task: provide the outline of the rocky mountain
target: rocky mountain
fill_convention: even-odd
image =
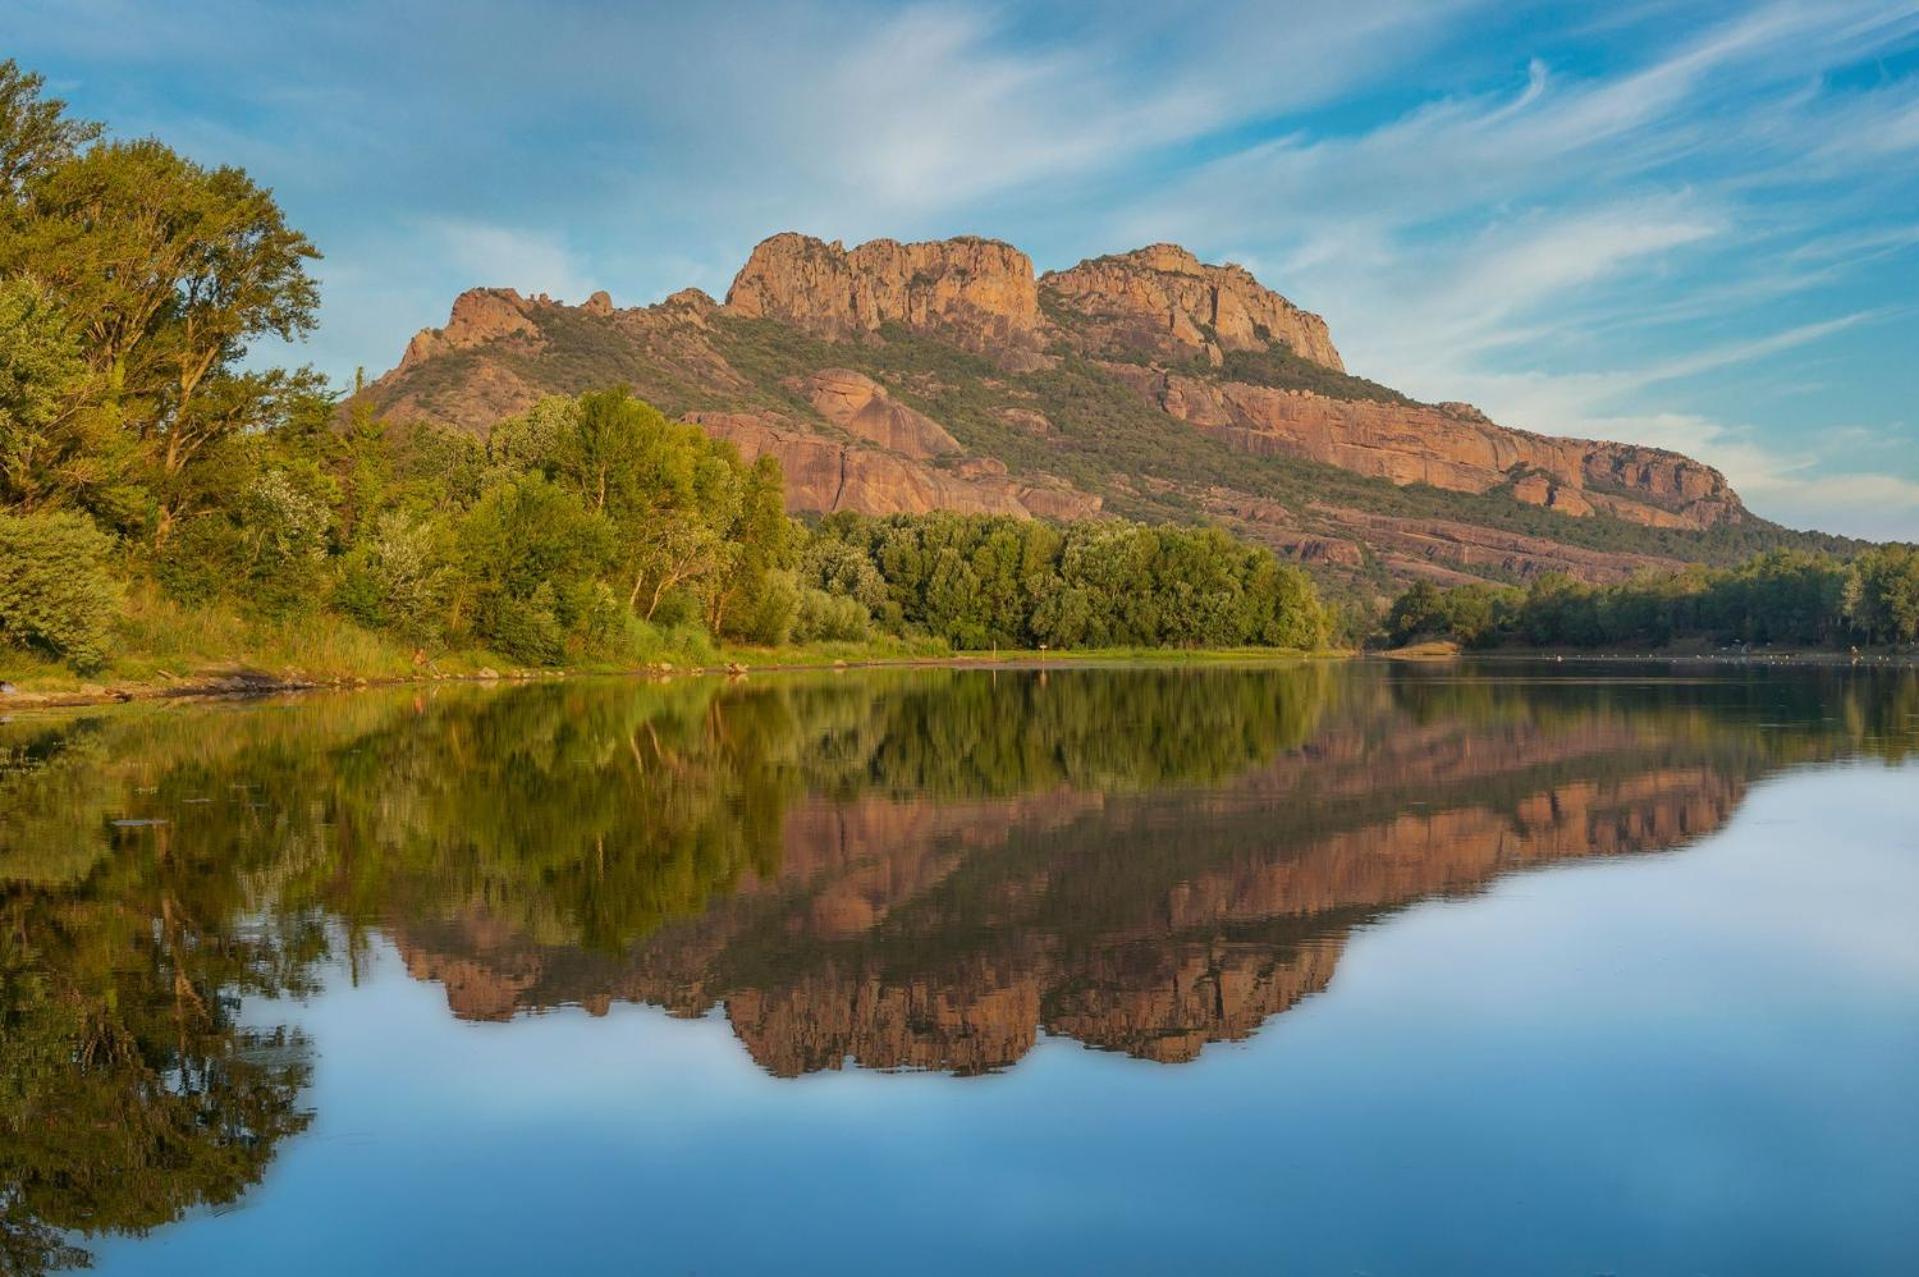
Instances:
[[[1414,578],[1520,580],[1550,570],[1603,581],[1685,561],[1728,562],[1770,545],[1809,539],[1752,516],[1716,469],[1663,449],[1541,435],[1495,423],[1467,403],[1422,403],[1347,371],[1324,320],[1271,291],[1241,267],[1208,265],[1166,243],[1037,276],[1024,252],[978,237],[909,245],[881,239],[851,249],[787,232],[758,244],[721,303],[691,288],[650,306],[617,309],[604,291],[577,306],[500,289],[474,289],[457,298],[446,326],[417,334],[398,366],[365,389],[370,405],[394,419],[427,420],[476,434],[545,396],[618,383],[754,455],[771,452],[783,463],[795,512],[915,513],[938,509],[1066,519],[1111,512],[1134,517],[1218,520],[1332,577],[1380,587]]]

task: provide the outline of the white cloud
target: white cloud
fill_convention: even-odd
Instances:
[[[1869,345],[1912,315],[1888,312],[1915,263],[1919,76],[1891,74],[1860,88],[1860,69],[1919,34],[1919,4],[1878,0],[1786,0],[1721,10],[1627,6],[1585,26],[1512,15],[1489,0],[1352,0],[1332,5],[1128,0],[1047,8],[968,0],[912,5],[774,0],[732,6],[522,5],[501,0],[430,0],[389,13],[362,0],[297,8],[214,0],[164,16],[127,0],[17,0],[9,24],[83,76],[61,75],[129,131],[154,130],[210,160],[239,160],[273,186],[328,253],[325,326],[312,351],[332,371],[391,362],[413,329],[442,321],[453,292],[483,282],[577,299],[598,286],[636,303],[691,282],[719,292],[755,238],[782,228],[847,239],[987,232],[1056,258],[1170,239],[1240,262],[1328,318],[1354,369],[1429,398],[1473,398],[1512,425],[1688,446],[1726,469],[1762,513],[1857,528],[1913,505],[1907,479],[1861,475],[1861,448],[1819,414],[1909,441],[1911,431],[1849,385],[1797,396],[1801,437],[1776,424],[1792,414],[1710,398],[1727,368],[1762,369],[1770,391],[1826,381],[1813,357]],[[1905,449],[1885,459],[1894,474],[1917,474]],[[1769,429],[1716,423],[1765,416]]]
[[[1889,474],[1837,474],[1820,476],[1786,477],[1773,484],[1749,485],[1774,518],[1791,526],[1812,527],[1877,540],[1919,541],[1919,482]]]
[[[479,284],[514,288],[525,294],[545,293],[562,300],[578,303],[598,288],[587,269],[556,233],[525,230],[474,222],[437,219],[424,226],[424,233],[450,267]]]
[[[1772,3],[1717,25],[1625,72],[1579,78],[1531,60],[1523,87],[1430,100],[1361,131],[1331,136],[1296,132],[1235,150],[1113,214],[1119,239],[1178,238],[1266,269],[1268,282],[1327,315],[1351,368],[1427,398],[1470,398],[1508,424],[1546,432],[1663,444],[1720,466],[1762,515],[1859,534],[1919,536],[1913,481],[1851,471],[1840,457],[1864,446],[1820,417],[1844,409],[1845,394],[1804,395],[1805,433],[1737,425],[1661,407],[1728,369],[1759,365],[1780,396],[1809,385],[1784,357],[1875,323],[1910,324],[1909,312],[1824,298],[1814,306],[1795,299],[1844,291],[1874,262],[1896,260],[1919,240],[1911,226],[1883,224],[1887,211],[1911,207],[1913,177],[1885,157],[1907,145],[1919,78],[1866,92],[1834,93],[1823,87],[1826,74],[1909,38],[1919,26],[1919,6]],[[1910,438],[1903,422],[1870,427],[1883,437]]]

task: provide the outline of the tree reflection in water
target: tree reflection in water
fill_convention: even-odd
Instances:
[[[1895,758],[1913,747],[1919,682],[1910,671],[1763,671],[1627,680],[1584,675],[1308,664],[1290,668],[932,671],[426,690],[277,703],[148,708],[0,726],[0,1262],[17,1274],[83,1263],[76,1236],[150,1230],[194,1208],[232,1202],[259,1180],[280,1141],[306,1127],[307,1043],[272,1019],[271,999],[306,994],[381,935],[419,978],[442,981],[455,1015],[491,1020],[558,1005],[642,1001],[690,1016],[721,1005],[752,1058],[780,1076],[856,1064],[978,1073],[1013,1065],[1044,1031],[1152,1060],[1190,1060],[1209,1042],[1240,1037],[1329,983],[1349,932],[1422,897],[1478,890],[1503,873],[1568,858],[1670,850],[1723,825],[1752,781],[1784,766],[1865,752]]]

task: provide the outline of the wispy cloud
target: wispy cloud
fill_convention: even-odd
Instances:
[[[162,9],[128,0],[12,0],[8,51],[52,73],[85,110],[256,172],[328,250],[326,326],[312,353],[333,372],[391,361],[412,329],[440,321],[459,288],[492,282],[574,298],[601,286],[630,303],[691,283],[719,292],[755,238],[788,227],[846,239],[984,232],[1022,243],[1046,266],[1164,238],[1240,262],[1329,319],[1354,368],[1429,398],[1473,398],[1513,425],[1689,446],[1728,471],[1761,512],[1856,531],[1911,526],[1919,368],[1896,352],[1919,344],[1909,298],[1919,285],[1919,3],[1825,0],[1620,6],[1603,15],[1469,0],[1351,0],[1335,5],[1236,0],[1113,0],[1063,7],[976,0],[754,0],[714,7],[464,0],[295,6],[233,0]]]
[[[429,222],[425,229],[427,239],[440,247],[449,266],[467,276],[532,294],[544,293],[577,303],[596,289],[589,272],[555,232],[517,229],[474,222],[440,219]]]

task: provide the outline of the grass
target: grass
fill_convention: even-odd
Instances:
[[[416,663],[413,644],[359,626],[330,612],[284,623],[259,621],[219,607],[190,607],[171,600],[148,583],[131,587],[115,631],[115,655],[105,668],[84,673],[31,652],[0,645],[0,677],[27,693],[92,695],[113,688],[161,690],[244,674],[294,682],[335,683],[384,682],[518,672],[517,662],[481,648],[434,651],[425,664]],[[774,647],[715,646],[699,632],[651,632],[651,641],[637,645],[623,658],[596,657],[569,663],[557,671],[571,674],[626,673],[668,665],[680,670],[734,666],[755,669],[939,662],[960,664],[1127,663],[1182,664],[1272,662],[1333,654],[1262,648],[1198,649],[1109,648],[1105,649],[958,651],[936,638],[879,636],[864,641],[797,644]]]
[[[415,677],[414,647],[398,638],[373,632],[329,612],[289,622],[263,622],[217,606],[187,606],[168,598],[151,584],[135,582],[128,590],[115,624],[112,659],[103,669],[82,673],[36,654],[0,646],[0,674],[29,690],[65,692],[96,685],[184,682],[241,672],[318,681]],[[489,667],[502,670],[513,664],[496,654],[477,649],[434,656],[432,668],[440,673],[470,673]]]

